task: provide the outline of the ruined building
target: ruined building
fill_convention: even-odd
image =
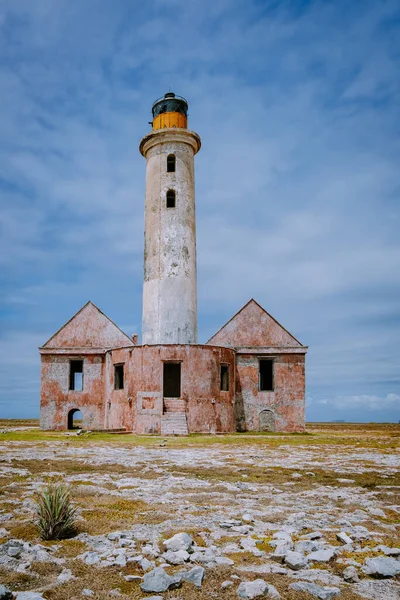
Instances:
[[[123,431],[139,433],[183,434],[193,432],[213,433],[239,431],[300,431],[304,429],[305,397],[305,356],[307,349],[256,302],[252,299],[205,344],[199,344],[197,336],[196,239],[194,173],[194,158],[201,145],[200,136],[187,128],[187,102],[170,92],[153,104],[152,131],[141,140],[140,151],[147,163],[146,180],[142,344],[138,345],[137,336],[130,338],[90,301],[41,347],[41,427],[45,429],[66,429],[72,427],[74,413],[81,410],[84,429]]]

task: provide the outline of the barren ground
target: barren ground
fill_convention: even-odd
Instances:
[[[310,600],[313,596],[288,588],[298,580],[340,589],[342,600],[360,599],[393,600],[400,598],[400,578],[379,579],[368,576],[362,569],[367,559],[386,555],[380,547],[399,548],[400,484],[399,461],[400,425],[310,424],[305,435],[264,435],[190,436],[186,438],[145,436],[40,432],[36,422],[0,421],[0,584],[6,585],[14,592],[38,590],[48,600],[69,600],[82,597],[82,590],[90,589],[94,600],[113,597],[141,599],[147,596],[140,588],[141,579],[127,582],[126,575],[145,575],[137,556],[164,565],[162,541],[179,532],[189,532],[198,548],[198,559],[188,565],[166,566],[166,572],[171,573],[200,564],[205,567],[205,577],[201,589],[184,582],[181,588],[162,593],[164,599],[177,598],[199,600],[209,598],[236,599],[239,582],[261,578],[275,586],[283,599]],[[33,494],[47,482],[56,479],[71,485],[73,501],[80,509],[79,536],[60,542],[40,542],[33,521]],[[316,530],[322,534],[319,543],[335,550],[334,558],[325,563],[311,561],[297,572],[270,558],[277,531],[290,534],[294,545]],[[1,550],[10,539],[30,542],[19,557],[10,557]],[[344,582],[343,571],[350,565],[356,566],[360,580],[355,583]],[[345,531],[353,540],[347,547],[335,535]],[[87,552],[96,553],[96,564],[87,564]],[[233,581],[232,585],[220,588],[223,581]],[[109,536],[114,531],[124,535]]]

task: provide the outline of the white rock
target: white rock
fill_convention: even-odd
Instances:
[[[13,599],[13,595],[11,591],[5,586],[1,584],[0,585],[0,600],[11,600]]]
[[[88,565],[92,565],[96,564],[100,562],[100,557],[98,553],[96,552],[88,552],[85,557],[85,558],[84,562]]]
[[[85,596],[90,597],[94,595],[94,592],[91,590],[87,588],[86,588],[82,590],[82,595]]]
[[[286,541],[287,542],[293,543],[292,536],[288,533],[285,531],[278,531],[280,532],[275,532],[273,535],[273,539],[277,539]]]
[[[176,534],[171,538],[163,542],[164,546],[169,550],[176,552],[180,550],[184,550],[188,552],[192,550],[193,542],[191,536],[184,532]]]
[[[335,587],[323,587],[313,583],[305,582],[297,582],[290,585],[289,584],[289,588],[301,592],[306,592],[319,600],[331,600],[340,594],[340,589]]]
[[[285,558],[285,562],[289,568],[290,567],[293,570],[299,570],[307,565],[307,558],[306,558],[301,554],[297,552],[295,552],[289,551],[288,553],[287,551]]]
[[[246,599],[252,599],[262,597],[267,597],[269,587],[267,583],[262,579],[258,579],[251,582],[242,582],[239,586],[237,590],[237,594],[239,598]]]
[[[344,544],[352,544],[353,542],[352,538],[342,531],[336,535],[337,540],[343,543]]]
[[[277,589],[272,584],[268,584],[268,598],[275,600],[280,600],[281,597]]]
[[[168,575],[162,567],[157,567],[144,575],[143,583],[140,586],[143,592],[162,592],[166,591],[170,589],[174,589],[180,586],[182,579],[181,575],[176,575],[172,576]]]
[[[149,571],[149,570],[154,568],[155,566],[155,565],[154,561],[149,561],[147,558],[143,558],[140,562],[139,564],[143,571]]]
[[[254,521],[254,520],[251,514],[250,513],[246,513],[242,515],[242,520],[245,522],[250,523]]]
[[[350,583],[356,583],[359,581],[359,577],[357,569],[353,566],[352,565],[348,567],[343,571],[343,576],[344,580]]]
[[[400,555],[400,548],[392,548],[385,545],[378,545],[376,549],[381,551],[387,556],[396,556]]]
[[[59,576],[57,578],[57,582],[58,584],[62,584],[67,582],[74,578],[70,569],[63,569],[63,570]]]
[[[45,600],[41,593],[34,592],[19,592],[18,594],[17,592],[16,600]]]
[[[163,597],[161,596],[157,596],[159,595],[155,596],[154,595],[152,596],[147,596],[141,600],[163,600]]]
[[[304,537],[311,540],[317,539],[321,539],[323,536],[323,535],[320,531],[316,531],[305,535]]]
[[[374,558],[367,558],[365,561],[365,565],[362,570],[367,574],[374,577],[381,578],[390,578],[400,574],[400,561],[393,558],[385,557],[378,557]]]
[[[329,549],[322,549],[324,550],[319,550],[312,552],[306,556],[309,561],[324,562],[328,562],[335,556],[335,552],[333,550]]]
[[[188,571],[179,572],[178,575],[180,575],[185,582],[191,583],[200,588],[202,585],[205,573],[205,569],[200,566],[196,566]]]
[[[166,551],[162,556],[167,562],[168,563],[174,565],[179,565],[183,564],[187,561],[188,561],[190,557],[189,553],[185,550],[180,550],[176,552],[174,552],[170,550]]]
[[[221,588],[224,589],[225,589],[232,586],[233,584],[234,586],[234,582],[229,580],[224,581],[221,585]]]
[[[217,565],[222,566],[230,566],[234,564],[234,562],[233,560],[228,558],[229,557],[222,557],[216,556],[214,559]]]
[[[295,545],[295,551],[301,553],[307,553],[315,551],[321,549],[322,543],[314,540],[299,540]]]
[[[126,575],[125,574],[124,579],[129,582],[140,580],[142,580],[142,577],[137,575]]]

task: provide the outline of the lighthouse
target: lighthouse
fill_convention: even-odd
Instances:
[[[194,155],[200,150],[201,142],[198,134],[188,129],[187,124],[188,103],[185,99],[169,92],[155,102],[152,108],[152,131],[141,140],[139,150],[146,160],[145,224],[144,235],[144,267],[142,333],[142,344],[197,344],[197,295]]]

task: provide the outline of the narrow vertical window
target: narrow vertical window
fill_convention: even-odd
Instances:
[[[119,390],[124,389],[124,364],[117,364],[119,365],[114,365],[114,388],[115,390]]]
[[[83,360],[70,360],[69,383],[69,390],[74,391],[83,391]]]
[[[230,365],[222,364],[220,370],[220,390],[223,391],[229,391],[229,366]]]
[[[259,391],[274,391],[274,363],[273,359],[259,359]]]
[[[175,191],[173,190],[168,190],[166,196],[166,204],[167,208],[174,208],[176,204],[176,198]]]
[[[175,155],[171,154],[167,156],[167,172],[175,172],[176,170],[176,159]]]

